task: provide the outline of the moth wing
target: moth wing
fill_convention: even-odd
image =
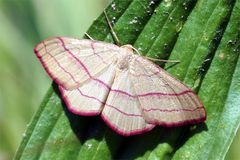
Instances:
[[[90,80],[83,85],[75,89],[71,90],[67,90],[60,86],[59,87],[61,93],[64,101],[70,111],[76,114],[81,115],[96,115],[100,114],[104,106],[115,75],[115,67],[114,65],[110,65],[107,69],[104,70],[93,79]]]
[[[128,70],[122,71],[117,70],[115,78],[112,87],[110,91],[101,115],[104,121],[114,130],[120,134],[126,136],[137,134],[139,134],[146,131],[150,130],[156,125],[149,124],[146,122],[142,114],[142,113],[138,99],[133,96],[135,93],[132,82],[130,81],[129,72]]]
[[[105,69],[115,61],[119,50],[118,46],[108,43],[101,42],[90,40],[81,40],[72,38],[62,37],[57,37],[48,39],[38,44],[34,49],[35,52],[45,69],[53,80],[64,88],[68,90],[76,89],[82,84],[86,82]]]
[[[166,126],[177,126],[190,123],[200,122],[206,120],[206,113],[204,108],[197,95],[189,88],[183,84],[178,80],[174,78],[168,73],[150,61],[140,56],[131,63],[130,71],[131,75],[131,80],[134,85],[135,91],[139,100],[142,112],[144,118],[148,123]]]

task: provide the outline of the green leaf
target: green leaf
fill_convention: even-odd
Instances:
[[[161,57],[180,60],[182,62],[174,66],[169,63],[165,65],[165,68],[176,77],[180,79],[188,86],[194,88],[199,95],[207,111],[207,119],[206,123],[171,128],[161,127],[157,127],[153,130],[147,133],[130,137],[123,137],[117,134],[106,126],[103,122],[100,117],[85,117],[77,116],[69,112],[64,104],[61,100],[58,90],[55,84],[50,89],[43,102],[28,128],[20,146],[15,156],[15,159],[201,159],[224,159],[228,149],[240,124],[240,111],[239,107],[240,101],[240,61],[239,57],[240,27],[240,21],[238,15],[240,11],[240,1],[218,0],[207,1],[203,0],[194,1],[190,0],[182,0],[176,1],[166,0],[162,1],[136,0],[114,0],[107,9],[107,14],[110,20],[114,22],[114,29],[123,44],[131,43],[143,54],[152,57]],[[113,42],[105,17],[102,14],[93,24],[87,32],[95,39]]]

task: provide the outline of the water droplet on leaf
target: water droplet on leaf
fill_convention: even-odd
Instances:
[[[116,4],[114,3],[113,2],[111,6],[113,10],[116,10]]]
[[[181,31],[183,24],[183,22],[181,21],[177,23],[176,27],[176,31],[179,32]]]
[[[172,0],[164,0],[164,5],[167,7],[171,6],[172,2]]]

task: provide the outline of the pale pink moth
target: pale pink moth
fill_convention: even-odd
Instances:
[[[76,114],[86,116],[101,115],[102,119],[114,130],[118,133],[126,136],[138,134],[151,130],[157,125],[167,126],[168,127],[203,122],[206,118],[206,113],[204,108],[197,95],[191,89],[187,87],[164,70],[145,58],[134,53],[133,47],[129,45],[125,45],[121,47],[113,44],[92,40],[82,40],[64,37],[55,37],[43,41],[36,46],[34,51],[49,75],[58,85],[64,101],[70,111]]]

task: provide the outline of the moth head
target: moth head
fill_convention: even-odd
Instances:
[[[124,45],[120,47],[123,48],[127,50],[127,52],[134,54],[134,52],[138,54],[139,55],[141,55],[139,51],[137,50],[139,49],[134,48],[132,45],[128,44]]]
[[[134,51],[134,47],[132,45],[128,44],[122,46],[120,47],[126,50],[126,52],[131,53],[135,52]]]

